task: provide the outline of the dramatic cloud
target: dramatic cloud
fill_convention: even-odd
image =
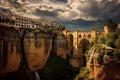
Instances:
[[[74,20],[80,20],[78,19],[85,21],[92,21],[103,20],[111,18],[115,19],[116,18],[120,18],[120,0],[0,0],[0,13],[12,13],[17,14],[34,18],[37,18],[50,20],[54,20],[58,22],[70,22]]]

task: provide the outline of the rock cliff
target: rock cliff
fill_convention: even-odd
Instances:
[[[13,28],[9,28],[2,26],[0,26],[0,76],[2,74],[3,75],[9,72],[11,72],[17,70],[19,66],[21,59],[22,55],[21,57],[21,46],[19,36],[17,31]]]
[[[67,42],[66,37],[62,34],[58,34],[56,40],[55,38],[55,43],[54,41],[55,44],[54,45],[55,49],[54,47],[55,51],[55,53],[59,56],[65,59],[66,59],[67,55],[68,55],[67,50],[68,50],[67,46]]]
[[[50,34],[40,33],[34,34],[34,32],[30,32],[26,34],[24,39],[24,43],[23,41],[24,45],[25,55],[29,66],[31,70],[35,71],[36,70],[42,68],[45,64],[47,60],[50,55],[52,48],[52,38]]]
[[[61,57],[65,59],[66,59],[68,53],[67,42],[66,38],[62,33],[54,35],[51,34],[53,33],[45,32],[44,32],[38,29],[32,29],[16,28],[4,26],[0,25],[0,76],[5,75],[10,72],[12,72],[17,71],[21,64],[21,59],[24,64],[22,65],[26,65],[29,70],[32,71],[37,71],[39,69],[43,68],[47,61],[50,55],[50,53],[52,53],[56,54]]]
[[[120,52],[116,49],[114,49],[110,47],[104,46],[106,45],[97,44],[95,45],[88,51],[87,60],[87,67],[89,68],[90,72],[90,77],[95,78],[95,80],[119,80],[120,78],[120,68],[119,70],[120,64]]]
[[[21,59],[24,59],[25,61],[25,63],[27,63],[30,70],[35,71],[42,68],[45,64],[46,63],[48,58],[50,55],[52,48],[52,38],[51,34],[45,33],[42,32],[42,33],[38,31],[38,32],[35,30],[28,30],[27,28],[26,33],[24,29],[22,29],[4,26],[0,26],[0,76],[4,76],[6,74],[10,72],[17,71],[20,65]]]

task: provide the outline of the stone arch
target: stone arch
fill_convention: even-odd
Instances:
[[[82,36],[83,35],[79,34],[79,38],[82,38]]]
[[[85,33],[83,36],[86,37]]]
[[[88,34],[88,38],[91,38],[91,34]]]
[[[78,47],[78,52],[80,56],[81,60],[79,61],[82,63],[81,66],[86,66],[86,61],[85,52],[89,49],[90,43],[87,39],[83,39],[79,42]]]

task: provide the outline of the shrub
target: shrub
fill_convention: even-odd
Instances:
[[[116,48],[120,48],[120,36],[115,42],[115,46]]]
[[[104,44],[106,40],[104,36],[102,35],[98,37],[97,42],[100,43]]]
[[[98,37],[94,37],[93,40],[94,43],[97,43]]]
[[[115,50],[113,53],[113,56],[118,59],[120,58],[120,54],[119,51]]]
[[[109,56],[113,56],[113,51],[115,50],[110,49],[106,49],[105,52],[105,54]]]
[[[76,76],[74,80],[89,80],[89,76],[90,72],[88,68],[84,67],[85,68],[81,69],[80,73]]]
[[[109,39],[104,43],[108,46],[111,47],[115,47],[114,44],[115,40],[114,42],[114,39]]]

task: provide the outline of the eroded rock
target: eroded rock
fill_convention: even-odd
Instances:
[[[9,72],[11,72],[17,70],[20,64],[21,58],[21,50],[20,39],[19,39],[17,31],[13,28],[9,28],[0,26],[0,75],[3,75]]]
[[[43,33],[45,34],[41,33],[35,34],[31,32],[27,33],[24,39],[24,43],[23,41],[24,45],[25,55],[29,66],[31,70],[33,70],[34,71],[43,67],[47,61],[48,57],[49,58],[52,48],[52,37],[48,34],[47,34]]]

